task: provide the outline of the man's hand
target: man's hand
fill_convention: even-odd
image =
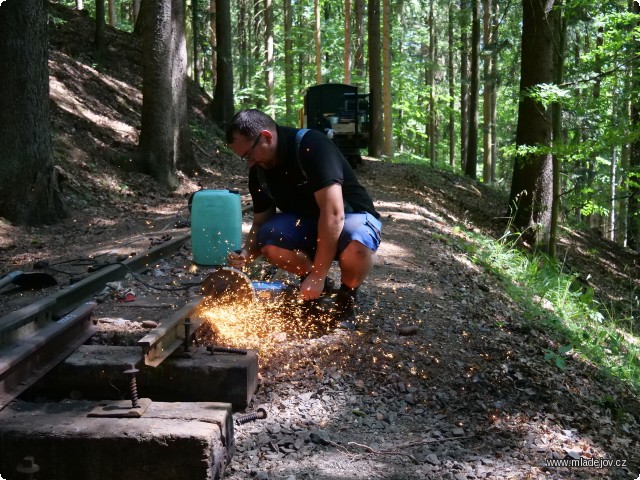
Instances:
[[[324,288],[325,277],[314,273],[310,273],[304,280],[301,284],[300,287],[299,297],[303,300],[308,301],[318,299],[321,295]]]
[[[248,262],[248,254],[245,249],[240,252],[241,253],[237,253],[232,251],[228,253],[227,262],[228,266],[241,270],[245,267]]]

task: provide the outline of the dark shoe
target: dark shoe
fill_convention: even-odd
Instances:
[[[342,320],[354,315],[357,297],[356,291],[350,291],[342,288],[335,294],[334,314],[335,318]]]
[[[356,329],[356,291],[341,288],[335,296],[334,305],[332,314],[334,321],[336,321],[338,328],[340,328],[352,331]]]
[[[335,292],[335,283],[331,278],[327,277],[326,276],[323,290],[323,294],[328,295],[329,295]]]

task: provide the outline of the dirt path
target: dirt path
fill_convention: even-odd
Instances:
[[[449,222],[455,213],[443,210],[447,198],[416,195],[411,186],[414,170],[370,163],[358,173],[372,192],[384,221],[383,242],[373,273],[361,290],[361,327],[355,333],[335,332],[302,341],[285,337],[262,362],[263,382],[253,404],[268,409],[269,419],[237,427],[237,451],[227,472],[228,479],[416,479],[439,478],[465,479],[486,478],[636,478],[639,472],[638,425],[630,409],[639,404],[623,388],[596,380],[595,371],[575,359],[566,371],[560,372],[542,357],[550,344],[544,333],[523,320],[519,309],[506,298],[500,286],[467,258],[450,240],[456,233]],[[550,460],[580,458],[626,460],[626,468],[565,468],[545,466]],[[416,325],[416,335],[400,336],[398,328]]]

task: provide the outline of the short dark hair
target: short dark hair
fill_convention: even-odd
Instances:
[[[258,135],[260,131],[265,130],[275,131],[276,125],[275,121],[268,115],[256,109],[248,109],[237,112],[231,120],[226,130],[226,140],[227,144],[232,144],[237,134],[252,138]]]

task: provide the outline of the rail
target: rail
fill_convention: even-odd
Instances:
[[[122,278],[129,270],[138,273],[177,251],[191,236],[188,232],[124,262],[104,268],[75,284],[65,288],[54,294],[37,300],[29,305],[0,318],[0,410],[86,341],[96,330],[90,317],[98,304],[88,301],[109,282]]]

